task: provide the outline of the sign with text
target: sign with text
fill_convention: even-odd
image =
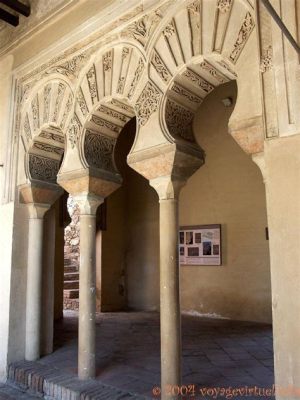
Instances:
[[[180,227],[179,238],[179,249],[180,265],[221,265],[221,225],[216,224],[214,225],[209,225],[187,226]]]

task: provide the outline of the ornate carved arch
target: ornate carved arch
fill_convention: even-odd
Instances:
[[[26,175],[29,180],[38,180],[52,183],[56,183],[56,177],[60,167],[64,151],[65,143],[64,132],[69,120],[73,102],[73,95],[72,90],[68,82],[60,78],[53,78],[45,80],[33,90],[29,96],[25,106],[21,112],[21,136],[25,151],[25,171]]]
[[[260,101],[257,97],[260,88],[259,65],[256,44],[254,11],[251,3],[243,0],[193,0],[173,9],[172,15],[168,15],[164,21],[164,25],[160,24],[158,33],[149,53],[148,76],[165,96],[162,105],[162,121],[171,140],[183,140],[189,143],[193,143],[193,136],[191,126],[195,112],[205,97],[216,87],[230,80],[237,80],[239,95],[235,109],[231,117],[229,127],[232,135],[246,152],[250,153],[260,151],[263,141],[262,133],[263,129],[262,106]],[[250,62],[253,68],[248,68]]]
[[[147,81],[146,72],[146,59],[139,47],[127,42],[122,42],[102,49],[85,68],[82,72],[77,87],[75,96],[74,111],[67,133],[69,153],[73,163],[72,153],[77,153],[77,159],[83,169],[93,168],[111,173],[117,174],[114,162],[114,149],[117,138],[124,125],[132,118],[139,115],[139,111],[136,107],[141,95],[141,91]],[[65,158],[61,173],[72,168]]]

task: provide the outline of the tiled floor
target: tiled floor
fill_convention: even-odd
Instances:
[[[185,399],[194,398],[198,399],[213,398],[213,393],[218,393],[210,391],[204,396],[203,388],[228,388],[237,388],[248,390],[246,397],[235,395],[235,399],[250,398],[258,398],[257,394],[249,397],[249,390],[257,386],[256,391],[271,388],[274,382],[273,369],[272,333],[270,325],[223,320],[201,318],[194,316],[183,315],[182,322],[183,346],[183,384],[182,391],[194,391],[197,397],[184,396]],[[155,398],[160,398],[153,395],[153,388],[160,385],[160,351],[159,328],[159,315],[155,313],[105,313],[97,316],[97,351],[96,355],[97,371],[97,378],[104,383],[126,390]],[[49,365],[76,374],[77,358],[77,315],[73,312],[66,312],[66,316],[63,322],[57,324],[55,334],[55,353],[40,359],[40,364]],[[259,398],[273,398],[259,395]],[[224,397],[219,390],[219,398]]]

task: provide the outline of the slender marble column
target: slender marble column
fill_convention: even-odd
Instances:
[[[50,207],[50,205],[38,204],[27,204],[29,212],[29,227],[28,250],[27,288],[26,303],[26,332],[25,355],[26,360],[30,361],[34,361],[40,358],[41,332],[41,317],[42,295],[42,261],[43,239],[43,218],[45,213]]]
[[[159,195],[160,207],[160,317],[161,339],[161,380],[162,400],[178,399],[178,394],[176,390],[176,386],[180,386],[181,382],[181,321],[180,302],[179,279],[178,234],[179,227],[178,224],[178,198],[180,189],[184,183],[182,182],[174,181],[170,178],[158,178],[149,182],[156,190]]]
[[[96,232],[96,211],[98,206],[103,202],[102,198],[86,194],[88,195],[77,195],[73,197],[75,202],[79,205],[80,213],[80,273],[79,296],[79,333],[78,356],[78,375],[80,379],[86,379],[95,377],[95,322],[96,300],[96,270],[95,257],[96,247],[95,249],[96,240],[95,236]]]

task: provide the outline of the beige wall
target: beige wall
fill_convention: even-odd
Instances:
[[[228,133],[228,120],[234,107],[224,107],[220,99],[230,96],[235,97],[236,88],[233,82],[217,89],[205,100],[195,119],[194,128],[196,139],[206,152],[206,164],[191,178],[180,194],[180,225],[214,224],[218,223],[222,224],[223,245],[223,266],[181,266],[181,297],[183,310],[216,315],[240,320],[271,321],[271,299],[268,242],[265,237],[266,216],[265,191],[261,173],[249,156],[244,153]],[[118,165],[124,179],[124,185],[108,199],[107,231],[103,234],[103,261],[102,310],[124,307],[125,303],[120,298],[118,287],[123,268],[126,270],[127,303],[129,308],[138,309],[159,309],[158,231],[158,197],[147,181],[125,165],[125,157],[129,150],[134,136],[134,126],[126,128],[119,139],[117,153]]]
[[[300,349],[298,344],[300,331],[299,317],[300,313],[299,297],[300,281],[300,255],[299,251],[300,243],[299,229],[300,225],[300,153],[294,149],[300,149],[300,134],[293,136],[265,142],[266,183],[268,207],[268,214],[270,225],[271,270],[272,282],[273,314],[273,322],[275,357],[275,381],[278,386],[284,388],[289,387],[300,388]],[[287,396],[277,394],[276,398],[283,399]]]
[[[271,321],[271,299],[270,276],[268,242],[265,237],[265,228],[267,224],[265,192],[262,176],[257,166],[252,162],[251,158],[244,153],[227,132],[228,119],[234,107],[224,107],[221,100],[227,97],[235,97],[235,83],[229,83],[215,90],[203,103],[194,121],[194,130],[197,141],[206,152],[206,164],[190,178],[180,195],[180,225],[215,224],[222,224],[222,236],[223,266],[183,266],[181,270],[181,284],[182,306],[183,310],[194,310],[204,313],[214,313],[223,317],[244,320]]]
[[[158,308],[158,288],[159,284],[158,273],[158,204],[156,194],[145,179],[129,168],[126,162],[126,157],[133,143],[135,132],[135,123],[133,119],[123,130],[118,140],[115,155],[117,166],[124,180],[123,186],[109,197],[107,203],[107,229],[102,235],[102,302],[101,311],[111,311],[125,308],[150,310]],[[99,265],[97,273],[99,276]]]

